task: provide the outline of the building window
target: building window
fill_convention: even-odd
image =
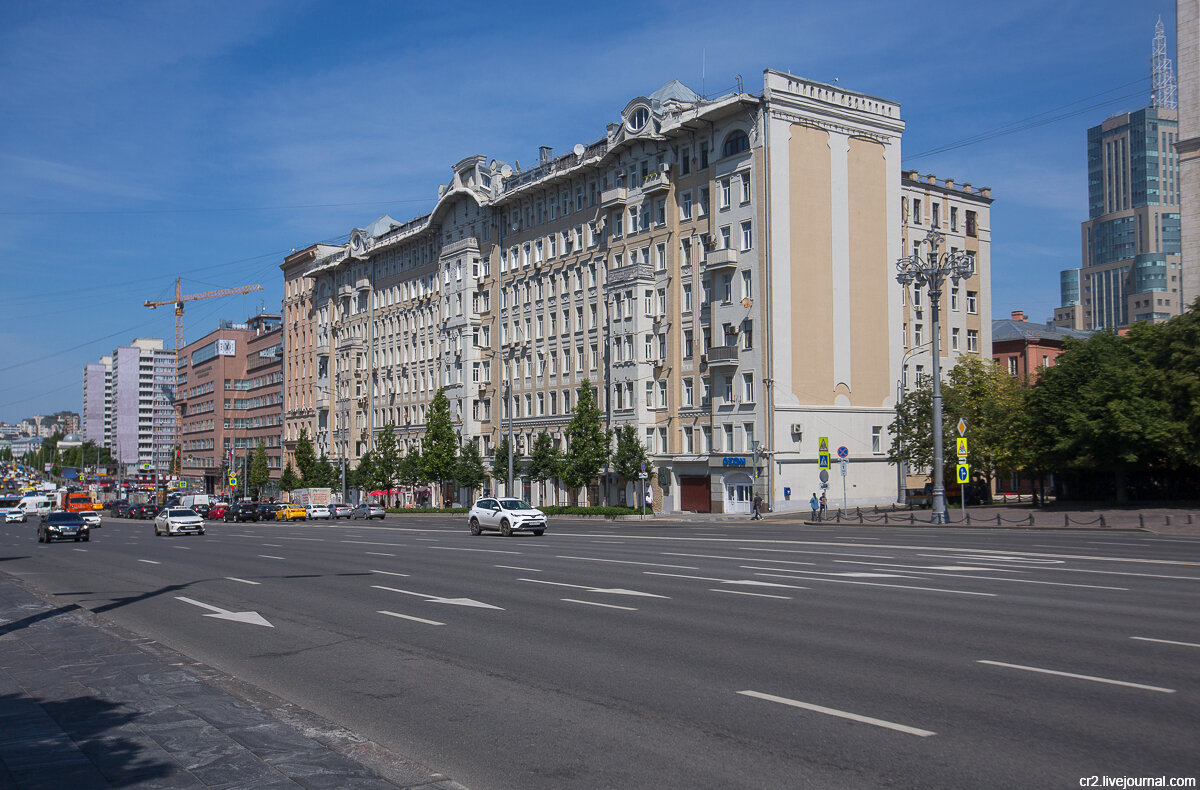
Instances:
[[[959,288],[955,286],[951,288],[950,301],[950,308],[955,311],[959,310]]]
[[[742,173],[741,179],[742,191],[741,200],[743,204],[749,203],[751,199],[751,181],[749,171]]]
[[[931,227],[940,227],[940,204],[935,202],[931,204]]]
[[[731,178],[725,178],[720,180],[719,185],[719,209],[728,209],[731,204]]]
[[[692,358],[693,354],[693,329],[687,329],[683,331],[683,356],[685,359]]]
[[[683,378],[683,406],[690,407],[694,406],[694,384],[692,378]]]
[[[1010,375],[1016,376],[1018,373],[1018,357],[1014,356],[1010,356],[1008,359],[1008,371]]]
[[[692,217],[692,195],[691,191],[683,192],[681,204],[681,218],[684,220],[690,220]]]
[[[977,227],[976,212],[968,210],[966,213],[966,236],[973,237],[977,236]]]
[[[883,452],[882,445],[882,426],[873,426],[871,430],[871,438],[872,454],[880,454]]]
[[[754,403],[754,390],[753,375],[749,373],[742,374],[743,384],[743,402],[748,403]]]
[[[951,351],[959,351],[959,340],[960,332],[959,328],[953,328],[951,332]]]
[[[968,352],[978,352],[978,330],[972,329],[967,329],[967,348]]]
[[[977,292],[973,291],[967,291],[967,312],[971,314],[977,314]]]
[[[753,238],[752,233],[752,222],[748,220],[741,223],[741,250],[746,251],[751,250]]]
[[[722,157],[732,156],[738,153],[749,150],[750,146],[748,136],[745,131],[739,130],[735,130],[727,136],[722,147]]]
[[[694,433],[694,428],[689,426],[683,429],[683,452],[687,454],[695,454]]]
[[[912,224],[920,225],[922,221],[922,211],[921,200],[914,198],[912,202],[913,206],[912,219]]]
[[[914,324],[913,341],[913,346],[916,347],[923,345],[923,326],[920,324]]]
[[[954,206],[950,206],[950,227],[951,231],[958,231],[958,209]]]
[[[692,285],[690,283],[682,285],[682,312],[689,313],[692,311]]]

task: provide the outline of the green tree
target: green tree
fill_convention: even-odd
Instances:
[[[507,436],[502,435],[500,441],[495,447],[491,467],[491,473],[493,480],[497,482],[494,488],[498,496],[499,481],[504,481],[507,486],[509,457],[509,444]],[[517,473],[517,464],[514,456],[514,478]],[[506,494],[512,493],[506,489]]]
[[[983,360],[973,357],[962,357],[950,372],[944,391],[944,410],[947,424],[956,425],[961,417],[967,424],[968,456],[972,474],[985,480],[989,491],[997,471],[1021,468],[1021,444],[1024,438],[1020,416],[1024,413],[1027,388],[1023,381],[1009,374],[994,360]],[[948,468],[957,462],[954,439],[959,435],[954,431],[943,434],[946,440],[945,453]]]
[[[374,480],[381,490],[388,491],[393,489],[399,476],[399,472],[401,461],[395,435],[395,425],[387,424],[381,430],[375,442],[375,447],[373,456]],[[385,493],[385,497],[393,496]]]
[[[613,458],[613,468],[616,473],[627,480],[637,479],[641,470],[641,465],[645,462],[648,475],[652,476],[653,470],[652,464],[647,457],[646,448],[638,437],[636,427],[632,425],[624,425],[616,433],[616,448]]]
[[[596,403],[595,390],[590,381],[584,380],[578,388],[575,409],[566,430],[567,447],[561,466],[560,477],[572,489],[572,498],[578,501],[578,489],[589,484],[596,478],[610,455],[611,431],[603,429],[601,412]]]
[[[486,475],[482,458],[474,441],[466,441],[460,448],[456,464],[454,476],[455,483],[461,488],[466,489],[468,496],[468,501],[473,501],[475,490],[481,486],[486,479]]]
[[[268,457],[264,443],[259,440],[250,464],[247,483],[255,498],[259,498],[263,487],[270,483],[270,471],[268,461]]]
[[[301,486],[300,481],[290,461],[286,464],[281,476],[279,486],[282,491],[290,492]]]
[[[415,489],[424,479],[424,465],[421,453],[416,445],[412,443],[397,464],[397,479],[400,485],[406,486],[413,490],[415,500]]]
[[[316,458],[314,449],[306,429],[302,426],[294,454],[296,466],[301,483],[300,487],[315,487],[320,484],[309,482],[314,479],[314,475],[318,474],[316,468]]]
[[[910,467],[925,469],[931,467],[933,455],[931,427],[932,419],[932,392],[931,379],[927,377],[918,383],[917,389],[907,390],[896,408],[896,416],[890,426],[892,442],[888,457],[890,463],[907,463]],[[953,435],[945,432],[948,425],[944,425],[944,436]]]
[[[454,478],[458,444],[451,418],[449,403],[444,387],[438,390],[431,402],[426,419],[426,429],[423,445],[423,469],[427,480],[438,485],[440,497],[445,498],[444,484]]]
[[[561,455],[552,437],[546,432],[542,431],[535,437],[526,471],[530,478],[541,485],[541,497],[543,505],[545,498],[545,481],[558,478]]]
[[[361,457],[356,468],[347,475],[349,485],[368,492],[378,489],[378,473],[375,460],[375,454],[371,451],[367,451]]]

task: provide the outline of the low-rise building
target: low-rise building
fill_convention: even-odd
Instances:
[[[1021,377],[1033,383],[1038,376],[1040,369],[1052,366],[1055,360],[1062,352],[1065,341],[1069,338],[1084,339],[1093,332],[1066,328],[1049,324],[1041,325],[1027,321],[1024,311],[1012,311],[1010,319],[1000,319],[993,321],[992,336],[992,356],[1011,375]]]

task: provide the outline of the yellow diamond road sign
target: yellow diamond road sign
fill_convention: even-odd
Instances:
[[[964,419],[960,418],[957,424],[957,429],[960,436],[965,435],[967,425]]]

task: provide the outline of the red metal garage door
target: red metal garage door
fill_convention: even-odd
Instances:
[[[702,477],[685,477],[680,477],[681,510],[697,512],[711,512],[710,478],[706,476]]]

